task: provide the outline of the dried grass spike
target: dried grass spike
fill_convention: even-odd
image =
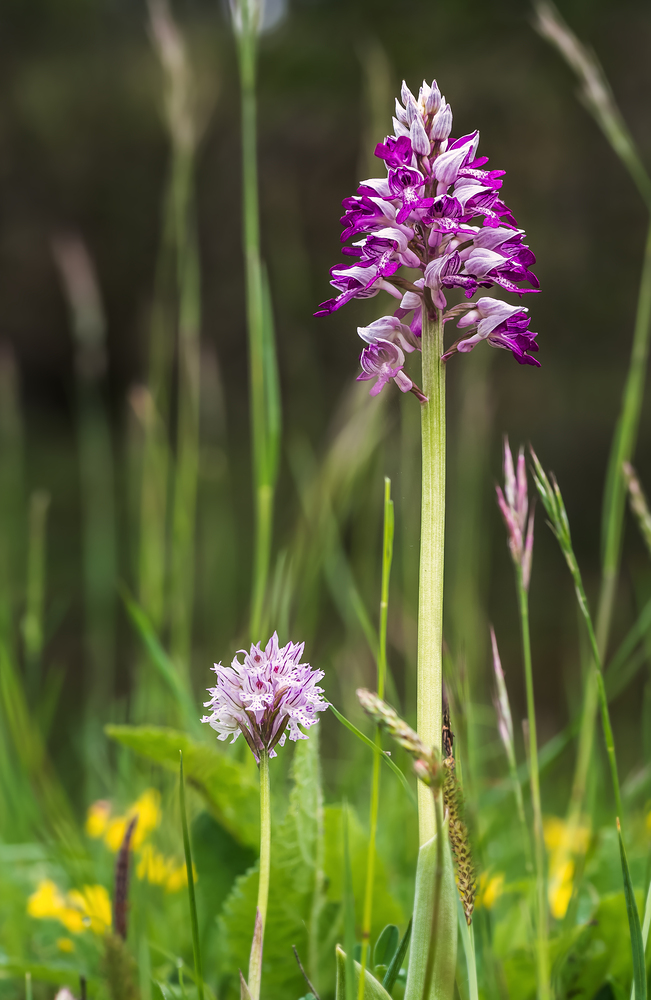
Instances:
[[[456,776],[454,757],[450,756],[443,763],[444,778],[443,783],[444,804],[448,813],[448,831],[452,853],[455,861],[457,877],[457,884],[467,923],[471,925],[476,889],[475,869],[471,853],[468,830],[463,817],[464,807],[462,791]]]

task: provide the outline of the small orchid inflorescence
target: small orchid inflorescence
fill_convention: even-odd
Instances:
[[[218,740],[224,740],[232,734],[234,743],[241,731],[258,762],[263,751],[274,758],[276,745],[284,745],[287,736],[294,741],[308,738],[299,727],[308,728],[318,722],[317,713],[327,709],[328,703],[323,697],[323,689],[317,685],[325,674],[300,661],[305,643],[289,643],[283,648],[279,648],[278,637],[275,631],[263,651],[260,642],[245,653],[242,664],[236,655],[229,668],[216,663],[213,668],[217,676],[217,686],[208,690],[212,698],[204,704],[213,711],[202,718],[202,722],[207,723],[218,733]]]
[[[518,363],[539,366],[533,354],[537,351],[536,334],[529,330],[528,309],[488,297],[448,308],[444,290],[460,287],[470,299],[478,289],[495,286],[519,295],[538,290],[538,280],[530,269],[536,260],[507,205],[498,196],[504,171],[482,169],[488,158],[477,156],[479,132],[451,140],[452,112],[434,80],[431,86],[424,82],[416,99],[404,82],[401,89],[402,105],[396,100],[395,134],[376,146],[375,155],[385,162],[389,176],[362,181],[355,196],[344,199],[342,242],[361,236],[342,251],[357,260],[331,268],[332,284],[339,294],[320,305],[315,316],[329,315],[354,298],[369,298],[384,289],[400,303],[392,316],[385,316],[357,331],[366,345],[362,352],[360,380],[377,379],[370,393],[376,395],[391,378],[402,392],[414,392],[422,401],[423,395],[403,370],[405,354],[420,348],[422,305],[426,305],[430,314],[440,313],[444,323],[456,318],[463,335],[442,355],[445,360],[457,352],[466,353],[484,339],[492,346],[511,350]],[[414,278],[396,274],[402,266],[422,272]],[[482,218],[482,226],[470,224]]]

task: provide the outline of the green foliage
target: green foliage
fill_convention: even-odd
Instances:
[[[118,935],[108,934],[105,939],[105,948],[103,968],[111,1000],[140,1000],[140,992],[137,985],[137,965],[125,942]]]
[[[122,726],[108,725],[105,730],[108,736],[125,746],[175,772],[178,770],[179,751],[183,752],[187,783],[201,793],[214,817],[242,844],[257,847],[259,834],[259,801],[254,762],[247,756],[245,764],[228,757],[209,744],[202,744],[181,732],[169,728],[148,726]]]
[[[373,952],[373,962],[374,966],[382,965],[388,967],[397,950],[400,942],[399,928],[395,925],[389,923],[382,931],[378,937]]]
[[[435,887],[437,872],[437,838],[435,837],[420,847],[416,877],[413,923],[405,1000],[421,1000],[426,983],[426,970],[432,931],[432,914],[435,897]],[[449,842],[446,836],[443,848],[443,868],[439,907],[439,916],[433,974],[428,1000],[449,1000],[453,997],[456,966],[457,934],[457,891]]]
[[[320,835],[318,819],[320,782],[317,739],[297,743],[292,769],[293,784],[287,814],[281,825],[272,831],[272,845],[269,902],[265,931],[262,973],[262,1000],[273,1000],[280,996],[301,996],[305,983],[291,952],[295,944],[300,955],[306,955],[314,895],[320,891],[316,863],[318,839]],[[254,924],[258,885],[258,871],[256,866],[237,881],[219,919],[219,929],[223,971],[231,976],[232,989],[239,991],[238,972],[247,968]],[[271,770],[272,796],[274,777]],[[314,970],[308,969],[308,974],[314,975]]]
[[[337,947],[336,952],[336,1000],[348,1000],[346,993],[346,954],[341,947]],[[368,970],[365,970],[364,995],[365,1000],[390,1000],[390,995]],[[359,963],[354,961],[354,996],[357,997],[361,967]]]
[[[634,982],[633,987],[633,996],[640,1000],[646,1000],[647,992],[647,987],[645,963],[645,946],[643,940],[638,907],[636,902],[627,858],[620,826],[618,819],[617,825],[626,907],[630,933]]]

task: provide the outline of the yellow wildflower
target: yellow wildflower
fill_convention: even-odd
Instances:
[[[110,929],[112,921],[111,903],[107,890],[102,885],[86,886],[80,891],[72,890],[64,897],[53,881],[46,879],[40,882],[35,892],[28,898],[27,913],[37,919],[57,919],[70,933],[79,934],[90,928],[96,935],[103,935]]]
[[[60,913],[65,907],[65,899],[54,882],[48,878],[40,881],[35,892],[28,898],[27,910],[28,914],[37,919],[57,919]]]
[[[100,885],[89,886],[85,885],[81,892],[73,889],[68,895],[68,900],[78,911],[81,915],[84,928],[88,927],[94,933],[101,936],[111,929],[112,921],[112,911],[110,897],[105,887]]]
[[[138,820],[131,839],[131,847],[135,850],[139,849],[149,834],[159,825],[161,817],[160,802],[160,794],[154,789],[150,788],[145,790],[137,800],[130,806],[125,815],[110,818],[110,810],[104,814],[104,825],[102,831],[96,836],[104,836],[105,843],[112,851],[117,852],[122,844],[129,823],[137,815]],[[87,832],[92,822],[98,830],[101,820],[94,812],[91,821],[91,813],[104,803],[95,803],[89,811],[87,822]]]
[[[479,879],[479,887],[476,900],[476,907],[484,907],[491,910],[499,897],[503,894],[505,877],[503,873],[497,873],[492,876],[485,872],[481,872]]]
[[[85,827],[87,835],[95,839],[102,837],[106,830],[108,824],[111,811],[111,806],[109,802],[105,800],[101,800],[92,804],[88,809]]]
[[[572,895],[575,870],[574,856],[583,854],[587,851],[590,835],[589,827],[578,826],[573,829],[563,820],[557,817],[547,817],[544,821],[544,837],[549,856],[548,898],[551,912],[555,919],[563,919],[567,911]]]
[[[58,949],[62,952],[66,953],[70,953],[74,952],[75,948],[74,942],[70,938],[66,937],[61,938],[57,939],[56,944]]]
[[[154,849],[151,845],[147,844],[143,849],[136,872],[139,879],[148,881],[150,884],[164,886],[167,892],[175,892],[184,888],[187,884],[187,871],[185,863],[173,858],[169,858]],[[196,871],[194,877],[196,881]]]

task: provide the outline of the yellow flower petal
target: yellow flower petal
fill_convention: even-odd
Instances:
[[[88,809],[85,827],[88,836],[97,839],[103,836],[107,828],[111,812],[111,804],[103,799],[92,804]]]
[[[75,948],[74,942],[69,938],[63,937],[57,939],[56,944],[58,949],[62,952],[66,953],[70,953],[74,952]]]
[[[130,820],[134,815],[138,815],[138,821],[132,837],[132,847],[136,850],[140,848],[146,838],[159,824],[161,819],[160,800],[160,793],[152,787],[145,790],[130,809],[128,815]]]
[[[40,881],[35,892],[28,898],[27,911],[29,915],[37,919],[57,919],[60,913],[65,907],[65,900],[53,880],[46,879]]]
[[[108,823],[104,836],[104,841],[111,851],[116,852],[119,850],[124,838],[127,826],[127,817],[123,816],[115,818]]]

